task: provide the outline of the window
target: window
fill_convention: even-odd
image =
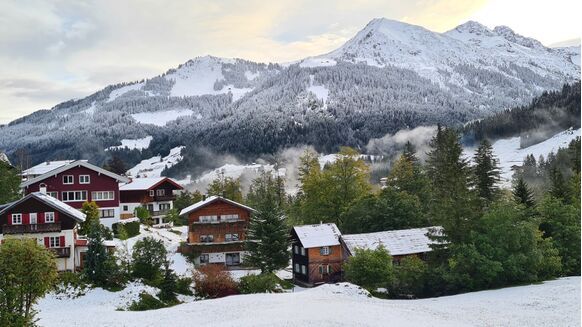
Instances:
[[[294,245],[294,252],[295,254],[299,254],[299,247],[296,245]]]
[[[49,196],[54,197],[52,198],[58,199],[58,192],[52,191],[50,192],[45,193]]]
[[[203,243],[209,243],[213,242],[214,238],[213,239],[213,235],[200,235],[200,242]]]
[[[88,175],[80,175],[79,178],[79,184],[90,184],[90,176]]]
[[[225,234],[225,241],[228,242],[232,242],[239,241],[239,234],[233,233],[235,234]]]
[[[300,271],[300,266],[297,262],[294,266],[295,272],[299,273]]]
[[[12,225],[18,225],[22,224],[22,214],[18,213],[16,214],[12,214]]]
[[[62,192],[62,201],[65,202],[75,202],[86,201],[87,199],[87,191],[64,191],[66,192]]]
[[[301,265],[301,270],[302,274],[307,275],[306,265],[305,267],[305,265]]]
[[[54,223],[55,221],[55,216],[54,212],[45,212],[44,215],[45,219],[45,223]]]
[[[301,247],[301,255],[304,256],[306,255],[306,251],[304,247]]]
[[[329,247],[327,246],[323,247],[321,247],[320,250],[320,254],[326,256],[330,254],[330,252],[331,252]]]
[[[29,216],[29,223],[32,224],[37,224],[38,222],[38,217],[37,213],[30,213]]]
[[[128,211],[129,210],[127,205],[124,205],[123,207],[123,211]]]
[[[162,211],[166,210],[170,210],[170,204],[168,203],[161,203],[163,204],[159,204],[159,210]]]
[[[74,182],[74,176],[72,175],[63,175],[63,184],[73,184]]]
[[[206,215],[204,216],[199,216],[199,221],[205,223],[213,222],[217,222],[218,220],[218,216],[214,215]]]
[[[228,266],[232,265],[236,265],[240,264],[240,254],[238,253],[226,253],[225,258],[225,264]]]
[[[209,254],[201,254],[199,258],[200,264],[204,264],[209,262]]]
[[[330,273],[331,269],[330,270],[330,265],[320,265],[319,268],[319,273],[323,275],[326,275]]]
[[[100,191],[96,192],[92,192],[92,200],[95,201],[101,201],[114,200],[114,192],[112,191]]]
[[[57,248],[65,245],[63,244],[62,246],[60,243],[60,237],[58,236],[54,237],[49,237],[49,247],[52,248]]]
[[[100,218],[113,218],[115,215],[115,210],[113,209],[103,209],[101,210],[100,211]]]
[[[149,196],[152,197],[156,194],[155,193],[154,190],[150,190],[149,192]]]
[[[237,214],[231,214],[227,215],[221,215],[221,220],[224,221],[234,221],[239,220],[239,215]]]
[[[157,189],[156,192],[156,196],[164,196],[165,194],[165,189]]]

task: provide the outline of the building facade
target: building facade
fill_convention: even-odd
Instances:
[[[169,210],[173,208],[173,202],[176,198],[175,192],[184,188],[171,178],[163,177],[157,178],[142,178],[131,180],[131,182],[120,186],[120,199],[121,217],[122,219],[135,217],[135,210],[139,207],[146,207],[150,213],[155,224],[161,224],[165,223],[164,218]]]
[[[35,176],[24,181],[21,185],[25,194],[30,194],[36,192],[42,192],[63,202],[76,209],[80,209],[85,201],[95,201],[100,209],[100,216],[102,224],[109,227],[120,219],[120,203],[119,182],[125,183],[130,182],[128,178],[113,173],[91,164],[85,161],[79,160],[78,161],[68,162],[38,175],[31,173],[26,176]],[[43,171],[37,167],[44,164],[33,167],[31,172],[36,172]]]
[[[77,231],[78,225],[85,220],[84,214],[68,205],[46,194],[34,192],[17,201],[4,206],[0,211],[0,241],[11,238],[24,239],[34,239],[39,243],[55,253],[58,271],[72,271],[79,267],[80,261],[79,252],[75,250],[75,245],[78,240]]]
[[[246,239],[246,231],[248,227],[253,209],[231,200],[217,196],[212,196],[208,198],[184,209],[180,213],[181,216],[187,216],[189,228],[188,232],[187,251],[194,253],[199,254],[196,260],[198,264],[222,264],[229,267],[238,266],[243,262],[246,254],[244,247],[244,243]]]

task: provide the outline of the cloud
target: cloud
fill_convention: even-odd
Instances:
[[[366,146],[367,152],[368,154],[382,155],[390,158],[402,150],[407,142],[411,142],[414,146],[417,154],[419,158],[424,159],[429,149],[428,144],[436,132],[436,126],[420,126],[411,130],[407,129],[401,130],[394,134],[387,134],[381,138],[371,139]]]

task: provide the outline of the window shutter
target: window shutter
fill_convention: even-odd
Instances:
[[[331,255],[332,253],[332,247],[330,247],[332,246],[328,247],[328,255]]]
[[[56,211],[54,213],[54,221],[55,223],[59,221],[59,213],[60,212]]]
[[[45,222],[45,213],[43,212],[39,212],[37,215],[37,223],[40,224],[44,224]]]
[[[46,248],[49,248],[50,247],[49,238],[50,237],[44,237],[44,243]]]
[[[22,216],[22,224],[24,225],[28,225],[30,223],[29,214],[27,213],[23,213]]]
[[[323,274],[323,267],[321,264],[319,267],[319,273],[322,274]]]
[[[65,236],[60,236],[59,245],[61,247],[65,247]]]
[[[12,225],[12,214],[8,213],[7,215],[6,213],[6,217],[7,225]]]

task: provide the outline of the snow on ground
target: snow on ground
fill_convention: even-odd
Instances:
[[[225,177],[238,178],[245,173],[258,173],[262,170],[267,171],[273,171],[275,166],[268,164],[259,164],[253,163],[251,164],[244,165],[238,164],[226,164],[209,172],[205,173],[197,178],[196,181],[198,183],[209,183],[216,179],[221,175],[224,174]],[[285,175],[285,168],[279,169],[279,174]]]
[[[130,91],[142,89],[140,88],[145,84],[143,83],[137,83],[133,84],[121,87],[112,91],[111,92],[107,101],[105,102],[109,102],[114,100],[120,96]]]
[[[193,111],[188,109],[173,109],[175,110],[170,110],[154,112],[143,112],[130,115],[138,122],[142,124],[150,124],[158,126],[165,126],[169,122],[177,119],[184,116],[189,116],[193,114]]]
[[[307,91],[312,93],[320,100],[324,102],[323,108],[326,109],[327,107],[327,101],[329,94],[329,90],[323,85],[314,85],[314,75],[310,75],[310,84],[308,88],[307,87]]]
[[[127,171],[128,176],[131,176],[135,178],[140,177],[160,177],[162,172],[166,167],[170,167],[182,160],[181,150],[185,147],[183,146],[177,146],[179,147],[172,148],[168,156],[162,157],[158,155],[151,158],[142,160],[141,162],[132,168]]]
[[[146,136],[146,137],[138,139],[122,139],[121,141],[121,145],[117,146],[112,146],[107,149],[108,150],[121,149],[126,148],[132,150],[130,149],[135,149],[142,150],[148,148],[153,138],[152,136]]]
[[[567,130],[557,134],[546,140],[537,144],[521,149],[520,146],[520,138],[516,137],[507,139],[498,140],[493,145],[493,152],[499,160],[499,164],[502,171],[501,177],[503,186],[510,187],[513,172],[510,168],[515,165],[521,166],[525,157],[532,153],[537,160],[541,154],[545,157],[551,152],[555,152],[560,148],[567,147],[572,140],[581,135],[581,129],[576,130]],[[475,147],[469,149],[465,149],[464,153],[465,157],[470,158],[474,155]]]
[[[114,311],[118,307],[136,295],[142,286],[132,286],[129,291],[114,293],[96,289],[79,298],[71,300],[58,300],[49,295],[38,304],[40,326],[150,326],[171,325],[175,327],[196,325],[207,326],[412,326],[580,326],[580,277],[570,277],[534,285],[515,287],[436,298],[417,300],[385,300],[369,297],[367,292],[350,283],[330,284],[294,293],[238,295],[220,299],[195,301],[164,309],[140,312]]]

